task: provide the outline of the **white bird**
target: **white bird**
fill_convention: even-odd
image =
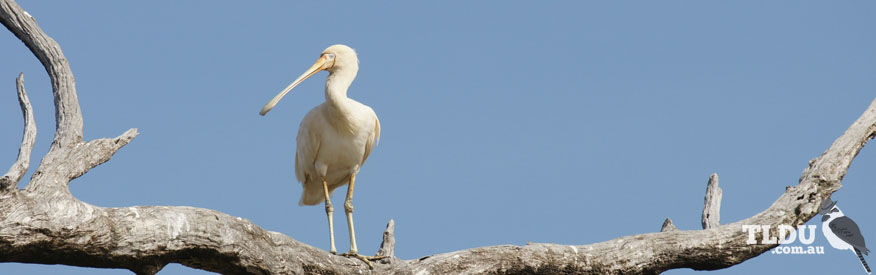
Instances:
[[[306,71],[265,105],[259,113],[263,116],[269,111],[292,89],[306,79],[323,70],[329,71],[325,89],[325,102],[310,110],[300,123],[297,139],[297,148],[295,162],[295,175],[304,188],[298,205],[314,205],[324,202],[329,226],[331,246],[330,252],[336,254],[332,217],[333,209],[330,197],[336,188],[349,184],[344,206],[350,237],[350,251],[343,255],[360,258],[370,265],[369,261],[377,258],[358,255],[353,220],[353,207],[352,200],[356,176],[362,166],[379,139],[380,133],[380,124],[376,115],[372,108],[347,97],[347,91],[358,73],[358,59],[354,49],[344,45],[333,45],[324,50],[316,62]]]

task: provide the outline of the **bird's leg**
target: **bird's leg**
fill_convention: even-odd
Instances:
[[[388,256],[364,256],[359,254],[357,248],[353,220],[353,207],[352,200],[355,182],[356,173],[352,173],[350,178],[350,182],[348,188],[344,206],[345,206],[345,213],[347,218],[348,226],[350,237],[351,247],[349,252],[343,254],[344,256],[357,258],[363,261],[369,265],[369,267],[373,269],[373,265],[370,261],[382,259]]]
[[[352,173],[350,177],[350,181],[347,192],[344,207],[347,220],[350,238],[350,254],[358,254],[357,245],[355,237],[355,233],[353,219],[353,210],[354,208],[352,202],[356,173]]]
[[[331,202],[327,184],[325,177],[323,177],[322,180],[325,197],[325,208],[327,216],[329,228],[330,236],[330,242],[331,244],[330,253],[337,254],[335,243],[333,227],[333,214],[334,210]]]

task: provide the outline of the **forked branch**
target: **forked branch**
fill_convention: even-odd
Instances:
[[[68,62],[56,41],[44,33],[32,16],[23,10],[13,1],[1,1],[0,6],[0,22],[25,44],[44,66],[51,80],[55,100],[56,114],[56,131],[51,150],[51,152],[61,147],[71,147],[82,140],[83,122],[75,86],[75,81]]]

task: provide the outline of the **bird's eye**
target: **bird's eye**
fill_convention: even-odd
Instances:
[[[328,59],[333,59],[335,58],[335,54],[330,53],[327,53],[323,55]]]

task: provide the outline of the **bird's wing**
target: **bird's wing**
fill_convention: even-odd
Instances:
[[[851,219],[846,216],[836,218],[828,224],[832,232],[843,241],[862,251],[866,251],[865,242],[859,228],[855,222]]]
[[[307,173],[313,170],[313,166],[319,152],[320,144],[319,132],[313,127],[318,127],[318,123],[314,122],[317,120],[316,112],[312,111],[305,116],[300,125],[297,137],[297,145],[295,161],[295,171],[296,177],[301,183],[305,183],[311,180],[316,180],[316,175],[311,175]]]
[[[364,163],[367,158],[369,157],[370,153],[375,145],[379,142],[381,128],[380,127],[379,119],[375,116],[374,118],[375,122],[374,130],[371,136],[366,142],[365,146],[365,150],[362,162]]]

